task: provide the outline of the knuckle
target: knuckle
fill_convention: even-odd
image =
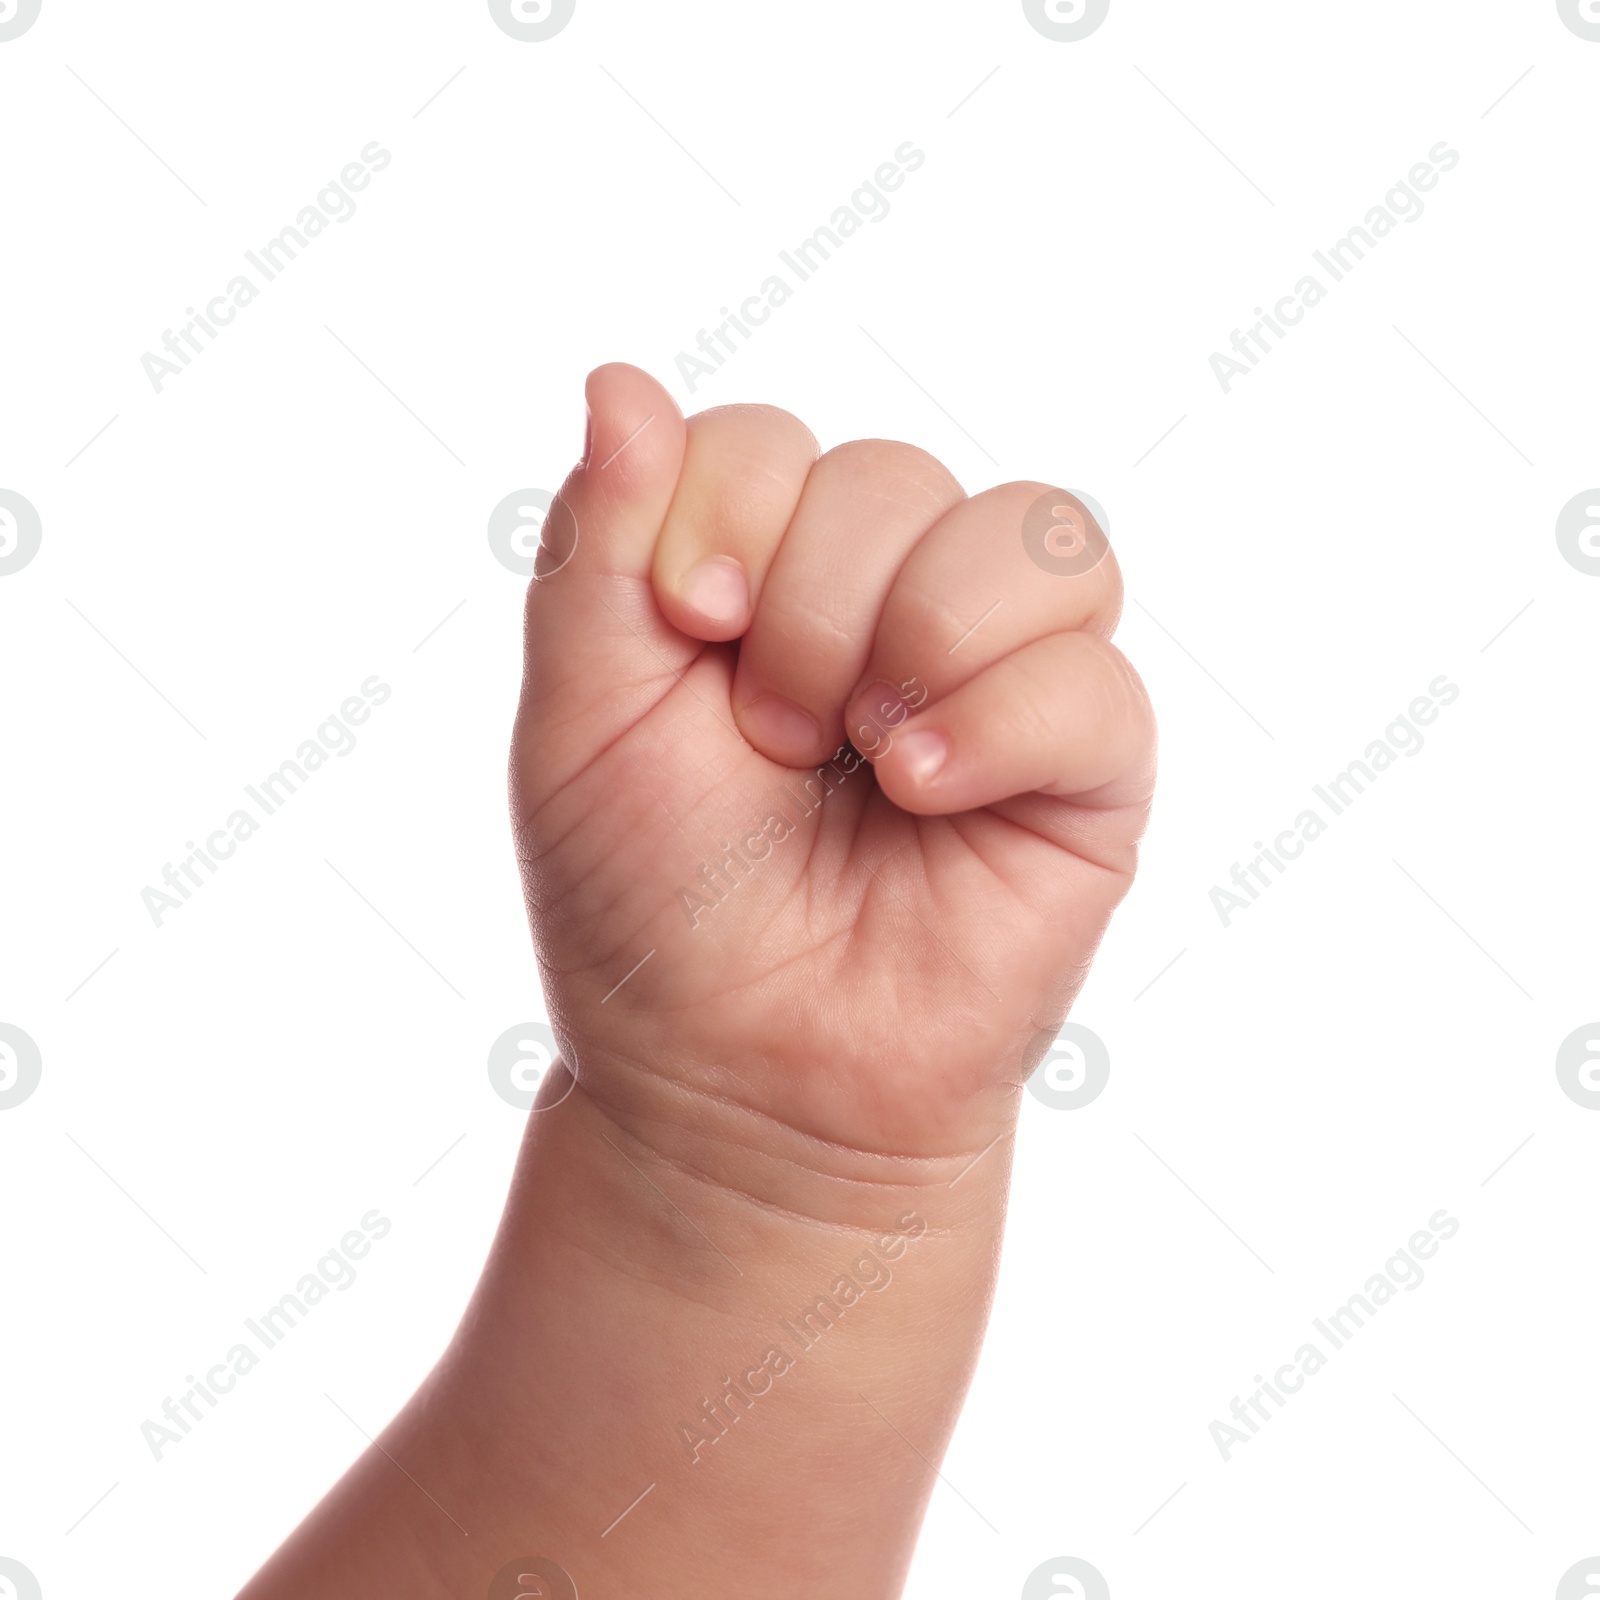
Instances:
[[[691,434],[715,439],[719,443],[737,441],[749,448],[784,456],[797,455],[809,461],[815,460],[818,453],[817,443],[809,428],[796,416],[783,408],[760,403],[734,403],[702,411],[687,419]]]
[[[1108,723],[1125,725],[1140,732],[1153,724],[1153,713],[1148,693],[1140,675],[1124,652],[1105,638],[1095,635],[1083,635],[1085,647],[1090,649],[1101,666],[1094,676]]]
[[[819,459],[815,469],[849,489],[926,500],[933,506],[941,509],[963,498],[961,486],[947,467],[929,452],[901,441],[871,438],[848,441],[832,448]]]
[[[1036,480],[1018,480],[990,490],[985,508],[985,528],[990,538],[1000,538],[1007,528],[1016,533],[1010,548],[1018,569],[1033,578],[1028,562],[1036,569],[1041,564],[1037,549],[1041,502],[1047,513],[1053,499],[1069,504],[1099,533],[1089,547],[1100,552],[1091,565],[1079,570],[1054,571],[1047,562],[1044,566],[1061,586],[1063,595],[1073,593],[1072,609],[1085,618],[1088,627],[1109,636],[1120,619],[1123,600],[1123,579],[1114,549],[1093,511],[1072,491]]]

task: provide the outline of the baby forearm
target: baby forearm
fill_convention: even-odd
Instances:
[[[577,1089],[556,1108],[534,1114],[493,1255],[455,1342],[414,1400],[242,1597],[288,1596],[488,1593],[492,1577],[523,1557],[542,1557],[569,1573],[582,1597],[738,1595],[760,1600],[827,1592],[841,1600],[882,1600],[896,1593],[978,1350],[998,1251],[1010,1146],[1004,1134],[972,1168],[969,1155],[910,1160],[841,1149],[780,1150],[734,1106],[699,1102],[680,1119],[670,1096],[622,1115]],[[543,1595],[530,1579],[506,1591]]]

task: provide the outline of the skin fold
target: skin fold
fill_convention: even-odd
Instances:
[[[1046,483],[1012,483],[969,497],[934,458],[906,444],[859,440],[822,454],[800,421],[770,406],[726,406],[688,418],[648,374],[618,363],[590,374],[585,452],[550,511],[526,610],[524,681],[510,760],[513,831],[549,1015],[563,1050],[530,1120],[497,1241],[453,1344],[404,1410],[242,1592],[242,1599],[492,1596],[889,1600],[900,1593],[920,1522],[976,1360],[994,1288],[1020,1089],[1066,1013],[1132,873],[1154,786],[1154,720],[1140,679],[1110,640],[1122,604],[1119,570],[1086,506]]]

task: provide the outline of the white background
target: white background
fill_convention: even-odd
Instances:
[[[45,5],[37,24],[0,48],[0,482],[39,510],[41,553],[0,585],[3,733],[0,1017],[38,1042],[43,1083],[0,1121],[0,1551],[34,1571],[48,1600],[104,1590],[194,1597],[231,1593],[365,1443],[383,1425],[452,1331],[495,1222],[523,1119],[490,1091],[484,1056],[502,1030],[542,1013],[509,843],[503,784],[523,586],[489,551],[488,511],[519,487],[556,487],[581,443],[583,374],[607,358],[647,365],[691,408],[748,398],[787,406],[828,445],[862,434],[910,439],[938,453],[970,489],[1027,476],[1084,488],[1106,508],[1130,592],[1121,642],[1147,678],[1163,725],[1163,782],[1141,872],[1074,1014],[1110,1047],[1110,1087],[1076,1113],[1025,1103],[1003,1282],[979,1375],[943,1473],[935,1492],[909,1594],[1012,1597],[1048,1557],[1090,1560],[1117,1596],[1554,1595],[1562,1572],[1597,1551],[1596,1113],[1561,1092],[1558,1044],[1597,1016],[1595,642],[1600,583],[1561,557],[1559,509],[1598,482],[1595,119],[1600,49],[1564,25],[1555,5],[1118,1],[1090,39],[1051,43],[1016,5],[585,1],[557,39],[516,43],[482,5]],[[350,1291],[333,1295],[158,1464],[139,1429],[372,1207],[393,1221]],[[158,930],[139,896],[372,673],[393,687],[349,756],[333,761]],[[158,396],[139,362],[373,139],[393,154],[348,221],[330,228]],[[673,362],[907,139],[928,156],[892,202],[691,397]],[[1226,1465],[1207,1430],[1442,1207],[1461,1224],[1427,1269]],[[1207,896],[1442,673],[1460,698],[1269,891],[1225,929]],[[1229,395],[1207,363],[1443,139],[1460,165]]]

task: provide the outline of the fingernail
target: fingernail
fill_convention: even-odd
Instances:
[[[741,718],[747,730],[767,753],[796,765],[805,764],[816,749],[820,734],[820,725],[809,713],[784,697],[770,693],[762,695],[745,708]]]
[[[926,783],[936,775],[945,763],[949,753],[949,742],[943,734],[932,730],[917,730],[899,736],[894,743],[901,753],[902,765],[910,777],[918,783]]]
[[[749,608],[749,587],[742,566],[732,558],[714,557],[701,562],[691,569],[683,580],[681,594],[684,603],[706,620],[721,628],[741,628],[746,620]]]

